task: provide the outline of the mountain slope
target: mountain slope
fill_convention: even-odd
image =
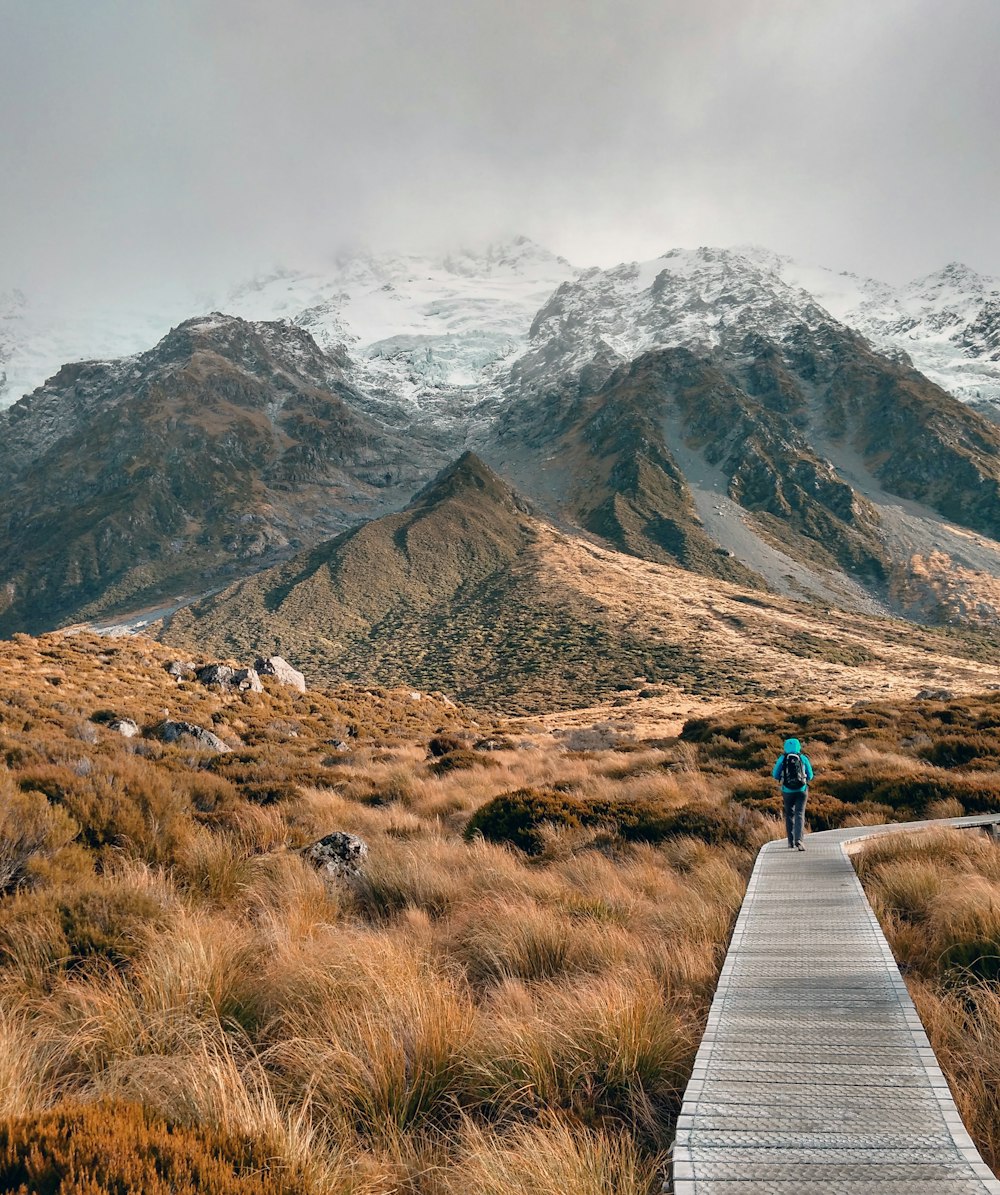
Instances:
[[[482,399],[482,391],[493,393],[505,367],[523,351],[532,318],[556,287],[580,273],[575,267],[525,237],[441,256],[410,254],[355,255],[341,259],[320,273],[287,271],[249,281],[225,297],[224,309],[251,319],[285,319],[307,330],[322,347],[346,354],[350,379],[361,391],[390,396],[425,419],[450,423],[465,414],[470,398]]]
[[[661,658],[660,667],[681,666],[685,655],[669,643],[654,645],[613,638],[598,606],[547,574],[544,527],[520,499],[473,454],[467,454],[437,477],[403,512],[376,520],[175,614],[165,636],[177,644],[210,643],[233,655],[259,647],[295,653],[313,675],[329,680],[338,677],[447,689],[466,698],[501,697],[521,708],[543,708],[559,700],[571,676],[573,693],[597,694],[644,667],[650,653]]]
[[[442,461],[441,450],[412,436],[404,440],[363,414],[337,360],[321,352],[306,332],[285,326],[212,316],[181,324],[151,352],[118,362],[67,366],[47,386],[0,414],[0,473],[6,478],[0,501],[0,631],[45,629],[61,621],[154,602],[179,592],[197,592],[325,537],[369,515],[399,505]]]
[[[1000,441],[995,424],[946,394],[910,367],[891,362],[797,291],[783,286],[738,255],[704,250],[565,284],[534,322],[531,349],[512,371],[521,382],[480,447],[488,459],[553,514],[579,523],[623,549],[654,560],[672,559],[701,572],[747,583],[749,569],[779,591],[864,609],[911,614],[924,619],[970,618],[1000,624],[997,579],[1000,575]]]
[[[939,390],[903,361],[890,361],[818,303],[786,260],[760,251],[676,250],[653,262],[582,273],[523,239],[484,253],[445,258],[351,259],[316,277],[284,273],[256,281],[233,296],[248,309],[277,311],[292,322],[256,323],[221,315],[185,322],[151,351],[128,359],[72,365],[0,418],[0,464],[8,485],[0,500],[0,633],[171,606],[402,505],[446,461],[470,445],[552,518],[647,560],[680,564],[707,576],[870,612],[897,612],[932,621],[959,618],[1000,626],[1000,438],[995,427]],[[987,285],[958,273],[947,285],[926,283],[941,330],[952,335],[955,291]],[[976,351],[991,351],[987,319]]]
[[[933,382],[961,400],[982,406],[986,413],[996,419],[1000,400],[1000,279],[983,275],[956,261],[928,275],[897,287],[855,274],[806,265],[770,251],[750,246],[736,251],[779,276],[788,286],[801,287],[841,323],[862,334],[878,351],[894,359],[910,363]]]
[[[475,456],[468,453],[431,483],[405,511],[379,519],[175,613],[161,632],[167,642],[244,658],[255,650],[287,652],[319,679],[438,688],[467,700],[513,712],[531,712],[592,704],[644,683],[684,694],[776,696],[793,684],[799,696],[830,694],[853,699],[880,691],[915,691],[943,671],[957,687],[981,688],[993,665],[970,658],[981,651],[948,636],[892,621],[826,611],[615,552],[559,530],[537,516]]]

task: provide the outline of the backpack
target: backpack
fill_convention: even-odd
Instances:
[[[790,790],[800,790],[806,787],[807,779],[804,765],[800,754],[793,753],[785,755],[781,768],[780,777],[783,787]]]

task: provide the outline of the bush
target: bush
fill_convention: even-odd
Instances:
[[[544,848],[543,826],[565,829],[604,828],[628,842],[659,843],[674,838],[690,836],[714,845],[728,843],[743,847],[751,847],[763,823],[757,812],[735,805],[718,806],[702,801],[678,809],[653,799],[589,800],[575,795],[551,790],[524,788],[495,798],[479,809],[466,826],[465,837],[469,838],[478,833],[490,841],[513,845],[531,855],[541,854]]]
[[[952,767],[960,767],[981,758],[995,759],[1000,756],[1000,741],[997,737],[983,734],[972,734],[964,736],[950,735],[937,739],[932,745],[921,752],[922,757],[935,766],[947,768]]]
[[[469,840],[478,833],[490,842],[513,845],[531,856],[542,852],[545,843],[540,827],[547,825],[570,829],[576,829],[591,823],[592,810],[581,798],[554,790],[526,787],[497,797],[483,805],[467,823],[464,835]]]
[[[455,736],[439,735],[430,740],[428,746],[429,757],[439,758],[452,752],[461,751],[467,747],[466,741]]]
[[[79,833],[80,826],[61,809],[52,807],[40,793],[16,791],[11,785],[3,784],[0,788],[0,895],[6,894],[31,881],[37,875],[41,862],[54,856],[70,843]]]
[[[20,774],[19,783],[22,791],[42,793],[49,802],[60,806],[82,827],[81,838],[83,844],[96,850],[111,847],[127,847],[151,863],[167,862],[189,832],[191,806],[183,784],[144,760],[130,758],[117,761],[87,761],[85,769],[77,771],[68,767],[52,766]]]
[[[498,766],[496,761],[475,751],[462,749],[451,751],[437,758],[431,765],[431,771],[436,775],[443,775],[453,771],[470,769],[476,767],[494,767]]]
[[[88,959],[103,959],[117,966],[125,964],[137,954],[148,935],[164,928],[163,910],[158,902],[148,895],[131,888],[104,881],[81,889],[67,890],[56,900],[56,907],[61,929],[67,945],[67,962],[74,966]]]
[[[257,1144],[238,1140],[205,1128],[194,1129],[170,1124],[134,1105],[104,1103],[95,1105],[68,1105],[36,1116],[19,1118],[0,1124],[0,1189],[19,1195],[291,1195],[302,1188],[271,1172],[266,1149]]]

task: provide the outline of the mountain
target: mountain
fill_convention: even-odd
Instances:
[[[400,422],[416,417],[452,423],[492,385],[508,363],[522,352],[533,316],[557,286],[580,273],[574,266],[524,237],[445,254],[390,253],[345,255],[314,270],[278,269],[202,299],[163,301],[133,301],[126,311],[89,306],[84,310],[52,312],[48,317],[20,291],[0,296],[0,407],[43,384],[63,363],[127,356],[150,348],[175,324],[196,310],[213,307],[253,322],[284,321],[309,332],[323,350],[341,359],[349,380],[358,389],[399,409]]]
[[[734,320],[745,325],[751,308],[759,331],[773,335],[790,314],[800,321],[807,308],[817,308],[866,337],[882,354],[910,363],[952,395],[984,406],[995,416],[1000,396],[1000,282],[957,263],[901,286],[801,262],[760,247],[674,249],[652,262],[623,264],[610,270],[582,270],[524,237],[446,254],[350,253],[311,270],[276,269],[204,298],[128,296],[128,303],[66,307],[16,290],[0,295],[0,408],[43,384],[62,364],[94,359],[109,360],[146,350],[193,311],[213,307],[252,321],[284,320],[308,330],[323,350],[346,354],[348,376],[357,389],[401,405],[414,418],[455,423],[476,412],[481,400],[498,401],[510,366],[525,352],[532,323],[558,288],[579,279],[608,320],[596,350],[620,361],[648,348],[711,341]],[[655,288],[637,311],[631,303],[665,269],[673,282],[687,275],[695,302],[665,303]],[[752,282],[758,299],[745,291]]]
[[[951,685],[981,687],[991,674],[995,652],[982,656],[949,636],[886,620],[822,610],[618,552],[555,527],[539,515],[476,456],[468,452],[423,489],[404,511],[382,517],[174,613],[164,621],[160,637],[179,647],[244,659],[256,651],[285,653],[323,683],[359,682],[443,690],[475,704],[523,713],[597,703],[636,687],[718,696],[773,696],[782,693],[793,675],[797,694],[853,699],[897,687],[912,692],[944,671]]]
[[[667,255],[653,263],[587,274],[561,287],[533,321],[528,351],[513,367],[508,400],[479,446],[486,457],[554,516],[567,518],[623,549],[654,560],[672,559],[704,573],[747,583],[751,572],[778,591],[870,611],[894,612],[931,620],[959,617],[996,625],[1000,619],[1000,437],[995,426],[908,366],[888,359],[796,288],[740,253],[701,250]]]
[[[585,381],[630,361],[651,348],[730,346],[752,333],[779,339],[795,326],[817,327],[829,322],[831,316],[804,292],[785,284],[777,274],[738,253],[722,249],[704,248],[692,251],[674,250],[651,262],[625,264],[606,270],[587,270],[576,280],[565,282],[538,312],[530,328],[528,349],[513,366],[510,379],[519,388],[544,389],[585,372]]]
[[[313,275],[281,272],[245,285],[229,298],[247,314],[279,314],[272,322],[218,314],[184,322],[150,351],[113,361],[72,364],[0,417],[4,490],[0,497],[0,634],[79,620],[116,619],[176,605],[402,506],[444,463],[470,447],[556,523],[658,564],[678,563],[705,576],[864,612],[1000,625],[1000,431],[918,372],[897,346],[889,356],[829,311],[893,302],[891,288],[812,274],[764,250],[677,249],[651,262],[580,272],[524,238],[485,250],[444,258],[355,256]],[[958,294],[988,296],[988,281],[952,270],[950,282],[922,280],[919,327],[953,336]],[[985,362],[994,338],[986,309],[967,339]]]
[[[910,364],[955,397],[978,406],[992,418],[997,419],[1000,401],[1000,281],[957,262],[898,287],[855,274],[801,264],[787,257],[754,247],[743,247],[737,251],[780,277],[787,285],[801,288],[838,320],[863,335],[881,353]]]
[[[225,296],[224,309],[251,319],[284,319],[307,330],[323,348],[343,353],[352,383],[363,392],[402,403],[412,418],[451,425],[468,420],[470,410],[485,398],[498,396],[508,366],[525,350],[529,328],[537,311],[559,285],[580,273],[575,267],[525,237],[436,257],[416,254],[355,255],[342,258],[322,272],[281,271],[249,281]]]
[[[305,330],[214,315],[182,323],[149,352],[112,363],[91,362],[64,367],[48,384],[0,414],[0,529],[0,633],[48,628],[62,621],[175,600],[178,595],[198,593],[401,503],[448,458],[440,446],[413,434],[404,439],[363,413],[361,400],[344,379],[342,360],[321,351]]]
[[[150,349],[176,324],[211,305],[200,301],[191,293],[168,298],[130,293],[115,300],[101,301],[90,298],[78,303],[16,289],[0,293],[0,410],[45,384],[65,364],[98,361],[110,362]]]

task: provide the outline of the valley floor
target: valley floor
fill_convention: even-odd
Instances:
[[[863,708],[757,705],[689,719],[679,736],[590,723],[560,728],[485,715],[421,692],[345,686],[302,693],[267,679],[262,693],[230,691],[165,671],[175,653],[146,639],[22,637],[0,648],[0,1186],[38,1190],[42,1174],[91,1173],[93,1194],[157,1192],[153,1173],[170,1173],[169,1191],[243,1195],[564,1195],[654,1195],[728,938],[757,848],[779,831],[770,766],[784,736],[794,732],[807,743],[819,778],[809,802],[813,829],[850,821],[947,816],[994,801],[1000,777],[1000,696],[870,702]],[[370,852],[355,878],[325,880],[299,850],[334,830],[360,835]],[[229,751],[190,737],[164,741],[164,718],[208,728]],[[132,718],[139,733],[123,736],[115,719]]]

